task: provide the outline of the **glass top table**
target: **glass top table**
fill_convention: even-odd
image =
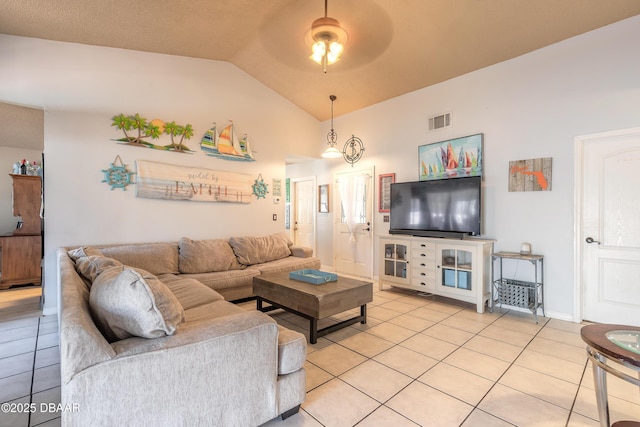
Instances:
[[[613,330],[604,334],[609,340],[623,349],[631,351],[640,355],[640,331],[626,330]]]
[[[581,330],[581,337],[587,345],[587,353],[592,363],[595,389],[601,426],[609,427],[610,421],[607,392],[606,372],[640,387],[640,376],[636,378],[619,369],[621,365],[640,373],[640,328],[626,325],[594,324],[585,326]]]

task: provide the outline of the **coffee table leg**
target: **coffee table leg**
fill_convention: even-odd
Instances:
[[[258,311],[262,311],[263,306],[263,302],[261,297],[258,296],[256,299],[257,303],[257,309]]]
[[[366,324],[366,304],[363,304],[360,309],[361,315],[363,319],[360,323],[362,324]]]
[[[318,326],[318,319],[312,318],[310,318],[310,342],[311,344],[315,344],[317,343],[318,331],[317,324]]]

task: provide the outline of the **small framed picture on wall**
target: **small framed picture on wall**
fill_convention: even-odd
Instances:
[[[379,174],[379,212],[390,212],[390,202],[391,204],[390,195],[390,188],[391,184],[395,182],[395,173],[391,173],[387,174]]]
[[[321,213],[329,213],[329,185],[325,184],[318,187],[318,211]]]

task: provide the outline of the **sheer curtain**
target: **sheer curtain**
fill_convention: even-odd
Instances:
[[[351,175],[353,176],[343,177],[338,181],[339,191],[342,209],[341,215],[342,215],[341,221],[346,224],[348,230],[350,235],[349,242],[353,245],[357,244],[357,238],[355,233],[357,225],[363,223],[366,218],[366,188],[369,177],[364,175]]]

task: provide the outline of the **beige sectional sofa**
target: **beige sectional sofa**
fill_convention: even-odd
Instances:
[[[253,310],[246,310],[226,300],[250,297],[252,278],[266,271],[283,271],[320,267],[320,260],[312,256],[310,249],[292,247],[286,235],[233,238],[227,240],[195,240],[183,238],[180,242],[115,245],[58,249],[58,258],[61,295],[60,336],[62,382],[61,389],[62,404],[72,409],[62,413],[63,426],[130,425],[134,426],[183,425],[249,426],[259,425],[280,415],[284,418],[296,412],[305,397],[306,338],[300,333],[281,327],[269,315]]]

